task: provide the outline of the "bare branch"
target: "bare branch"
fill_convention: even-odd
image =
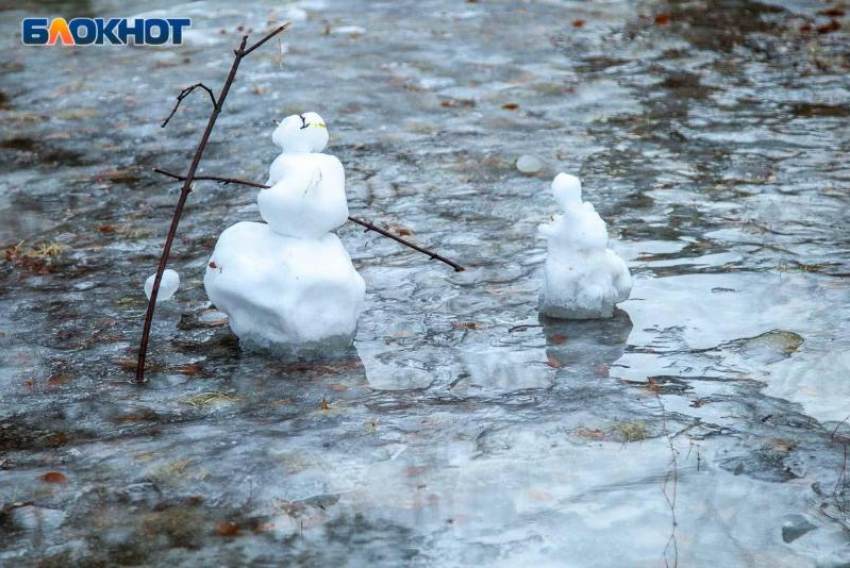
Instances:
[[[175,114],[184,98],[185,98],[197,88],[203,88],[208,94],[215,109],[218,106],[212,90],[202,83],[198,83],[184,89],[177,97],[177,101],[168,117],[161,123],[161,128],[164,128]]]
[[[253,51],[261,46],[265,43],[270,39],[275,36],[287,29],[291,24],[291,22],[288,22],[283,25],[279,27],[271,32],[266,36],[258,41],[248,48],[241,50],[241,55],[236,54],[241,57],[245,57]]]
[[[461,272],[465,270],[463,266],[439,254],[419,246],[393,234],[388,231],[378,227],[371,223],[351,216],[347,218],[353,222],[366,228],[365,232],[374,231],[401,244],[426,255],[433,259],[444,263],[450,266],[457,272]]]
[[[135,377],[136,384],[142,384],[145,380],[145,364],[154,311],[162,279],[176,234],[185,204],[192,187],[197,169],[199,165],[218,117],[235,78],[239,65],[244,57],[249,53],[245,49],[248,37],[244,35],[240,44],[227,77],[218,98],[214,98],[210,89],[203,87],[214,100],[214,106],[183,182],[180,195],[176,205],[167,237],[161,255],[147,307],[139,349]],[[287,28],[288,22],[252,46],[251,51],[273,36]],[[179,96],[177,106],[194,88],[190,88]]]
[[[349,215],[348,219],[352,222],[366,228],[365,232],[373,231],[393,240],[401,244],[426,255],[433,259],[444,263],[452,267],[457,273],[466,270],[463,266],[439,254],[419,246],[398,236],[367,221]],[[225,184],[235,184],[264,189],[268,189],[270,186],[236,178],[213,176],[195,176],[193,180],[199,180],[214,181]],[[179,180],[185,180],[185,177],[169,171],[158,168],[154,168],[154,172]]]
[[[230,184],[235,184],[264,189],[270,188],[266,185],[237,178],[230,178],[215,176],[195,176],[194,181],[213,181],[227,185]],[[158,168],[153,168],[154,172],[182,181],[185,180],[185,177],[170,171]]]

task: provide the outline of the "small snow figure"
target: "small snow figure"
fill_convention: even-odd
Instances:
[[[347,252],[338,237],[331,232],[346,222],[348,215],[344,172],[338,158],[321,153],[329,139],[326,125],[316,113],[287,116],[272,135],[273,142],[283,150],[270,168],[269,189],[261,190],[258,200],[261,216],[267,223],[239,222],[221,233],[203,279],[208,296],[218,309],[228,314],[231,328],[244,344],[300,355],[348,347],[352,342],[365,297],[365,283],[354,268]]]
[[[563,319],[594,319],[612,317],[615,304],[628,299],[632,285],[630,272],[623,260],[613,251],[607,248],[608,240],[606,225],[590,203],[582,201],[581,182],[577,177],[560,172],[554,179],[551,186],[555,199],[565,214],[555,217],[553,221],[540,227],[540,232],[548,241],[548,253],[545,269],[544,285],[540,300],[540,312],[547,316]]]
[[[157,304],[170,299],[178,289],[180,284],[180,278],[178,273],[171,269],[166,269],[163,273],[157,297]],[[149,301],[150,300],[156,276],[156,272],[145,281],[144,290]]]

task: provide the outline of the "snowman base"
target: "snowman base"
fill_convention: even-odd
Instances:
[[[552,318],[566,320],[608,319],[612,317],[617,304],[628,299],[631,287],[631,278],[622,260],[611,249],[565,251],[556,249],[550,239],[548,255],[545,266],[543,287],[538,308],[541,314]]]
[[[591,262],[582,268],[577,265],[561,263],[550,259],[546,266],[543,290],[540,297],[538,309],[541,315],[560,320],[576,320],[607,319],[613,317],[617,302],[627,299],[619,294],[613,281],[606,271],[597,270]]]
[[[584,320],[607,319],[613,316],[616,305],[612,303],[601,304],[593,308],[585,306],[574,305],[559,305],[547,304],[541,299],[538,309],[541,315],[550,318],[560,320]]]
[[[222,232],[206,270],[204,283],[208,296],[218,309],[228,315],[230,326],[245,348],[267,351],[285,357],[312,358],[345,351],[352,344],[358,319],[364,305],[365,283],[353,267],[349,255],[336,235],[331,233],[318,238],[300,238],[284,236],[274,232],[264,223],[240,222]]]
[[[243,352],[250,352],[268,356],[274,359],[286,362],[300,362],[327,361],[352,358],[352,353],[356,353],[354,346],[354,334],[324,338],[320,341],[297,343],[290,343],[270,342],[266,336],[252,334],[248,332],[237,334],[240,348]]]

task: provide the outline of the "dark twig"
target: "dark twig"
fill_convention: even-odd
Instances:
[[[461,272],[465,270],[463,266],[441,255],[414,244],[393,234],[386,230],[380,228],[369,222],[350,216],[347,218],[353,222],[366,228],[364,232],[373,231],[398,242],[406,246],[424,254],[435,260],[442,262],[450,266],[457,272]]]
[[[267,185],[240,179],[215,176],[195,176],[194,181],[214,181],[225,185],[230,184],[235,184],[248,186],[263,189],[269,189]],[[158,168],[153,168],[154,172],[182,181],[185,180],[185,176],[166,170]]]
[[[251,46],[246,49],[240,49],[240,51],[233,52],[238,56],[243,57],[249,55],[253,51],[261,46],[273,37],[282,32],[288,27],[289,27],[290,23],[288,22],[275,30],[268,34],[263,38]]]
[[[290,25],[288,23],[277,28],[246,50],[248,35],[243,36],[239,48],[235,52],[235,56],[231,68],[209,118],[205,129],[183,182],[181,193],[176,206],[157,270],[147,308],[143,330],[139,348],[135,379],[137,383],[143,383],[144,379],[146,358],[153,316],[162,279],[185,204],[195,177],[195,173],[199,165],[213,129],[235,78],[239,66],[243,58],[249,53],[264,43],[270,38],[285,30]]]
[[[422,247],[395,235],[367,221],[352,216],[348,216],[350,221],[366,228],[365,232],[372,231],[376,232],[401,244],[426,255],[433,259],[444,263],[452,267],[457,273],[466,270],[463,266],[439,254]],[[193,180],[200,181],[213,181],[225,184],[238,184],[267,190],[270,186],[242,179],[216,176],[195,176]],[[185,177],[169,171],[158,168],[154,168],[155,173],[156,172],[178,180],[185,180]]]
[[[197,83],[183,90],[176,98],[177,100],[171,112],[165,120],[161,123],[161,128],[164,128],[175,114],[184,98],[185,98],[197,88],[202,88],[208,93],[214,108],[217,107],[216,99],[211,89],[202,83]]]
[[[525,331],[532,328],[537,328],[544,327],[540,324],[523,324],[517,325],[512,327],[508,329],[508,333],[511,333],[521,331]]]

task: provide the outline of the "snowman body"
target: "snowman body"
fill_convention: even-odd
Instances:
[[[580,181],[576,177],[561,173],[555,179],[552,184],[553,195],[565,214],[555,216],[552,222],[540,227],[540,232],[547,240],[548,249],[539,309],[543,315],[561,319],[594,319],[611,317],[616,304],[628,299],[632,285],[631,275],[624,261],[612,250],[608,248],[608,237],[606,225],[590,203],[582,201]]]
[[[335,157],[319,153],[327,139],[326,129],[323,143],[305,144],[303,138],[317,138],[316,133],[303,130],[325,128],[317,114],[287,117],[276,130],[273,139],[283,151],[271,167],[276,173],[270,189],[262,190],[258,197],[260,212],[266,223],[240,222],[225,230],[220,236],[205,273],[204,283],[208,296],[218,309],[228,314],[231,328],[242,344],[299,355],[348,347],[352,342],[365,299],[365,283],[352,264],[350,257],[338,237],[331,232],[346,222],[348,213],[343,167]],[[301,144],[291,144],[293,138]]]
[[[269,181],[272,188],[259,192],[258,201],[261,215],[274,231],[282,235],[318,238],[342,225],[347,221],[348,211],[343,167],[336,157],[321,153],[282,153],[272,164]]]

